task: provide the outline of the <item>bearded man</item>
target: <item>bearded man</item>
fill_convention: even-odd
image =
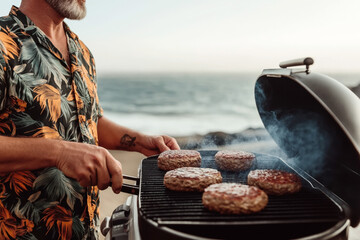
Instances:
[[[0,239],[98,239],[98,219],[99,189],[106,189],[112,180],[112,188],[115,193],[119,193],[122,185],[122,165],[105,149],[117,149],[140,152],[148,156],[170,149],[179,149],[176,139],[166,136],[149,136],[118,125],[105,118],[100,107],[97,94],[97,82],[94,59],[90,51],[69,28],[64,22],[65,18],[80,19],[86,16],[85,0],[23,0],[19,8],[13,6],[9,15],[0,18]]]

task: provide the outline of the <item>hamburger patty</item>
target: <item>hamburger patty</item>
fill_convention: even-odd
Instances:
[[[164,177],[164,183],[165,187],[171,190],[178,191],[197,191],[202,192],[207,187],[212,184],[217,183],[222,183],[222,177],[220,172],[215,169],[208,168],[188,167],[181,167],[183,168],[178,168],[167,172]]]
[[[182,167],[200,167],[201,165],[201,156],[199,152],[194,150],[169,150],[161,153],[158,157],[158,167],[161,169],[166,171],[171,170]]]
[[[277,170],[255,170],[250,172],[248,175],[248,184],[251,185],[256,186],[264,190],[267,194],[280,195],[289,194],[299,192],[302,186],[300,177],[293,173]]]
[[[247,214],[256,212],[260,211],[267,205],[268,201],[268,197],[266,193],[257,187],[234,183],[222,183],[220,184],[213,184],[206,188],[203,194],[202,198],[202,202],[204,206],[210,210],[219,212],[223,214]]]
[[[220,151],[215,154],[215,161],[219,169],[229,171],[241,171],[246,170],[250,168],[254,159],[255,159],[255,155],[251,153],[243,151],[239,151],[223,150],[224,151]]]

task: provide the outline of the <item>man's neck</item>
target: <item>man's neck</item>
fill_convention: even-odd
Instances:
[[[60,52],[67,63],[70,67],[70,61],[69,52],[67,44],[67,40],[66,35],[63,24],[64,17],[60,15],[44,0],[23,0],[19,8],[22,13],[23,13],[33,21],[35,25],[41,29],[45,33],[52,43]]]
[[[19,8],[21,12],[22,12],[33,21],[35,25],[41,29],[50,39],[55,39],[65,34],[63,26],[63,22],[64,18],[60,15],[44,0],[27,0],[22,2]]]

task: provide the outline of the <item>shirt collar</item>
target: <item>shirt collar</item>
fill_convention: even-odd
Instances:
[[[30,26],[35,26],[35,25],[30,18],[29,18],[18,9],[18,7],[14,6],[13,5],[10,11],[9,16],[13,18],[20,26],[23,30],[24,29]]]
[[[20,11],[18,7],[14,6],[12,6],[12,7],[9,14],[20,26],[24,31],[27,27],[32,26],[36,27],[32,20],[25,15],[25,14]],[[74,33],[73,33],[65,22],[64,23],[64,28],[69,37],[75,40],[78,40],[78,36]]]

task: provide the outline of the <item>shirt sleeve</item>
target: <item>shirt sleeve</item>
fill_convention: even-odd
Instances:
[[[94,76],[94,81],[96,86],[95,97],[96,105],[97,117],[98,119],[102,117],[103,115],[103,109],[100,104],[98,93],[98,82],[97,78],[96,67],[95,60],[90,50],[88,50],[90,54],[90,60],[92,72],[92,76]]]
[[[6,75],[5,71],[6,67],[6,63],[4,58],[3,53],[0,48],[0,112],[3,111],[4,107],[5,107],[6,99],[7,84],[6,83]]]
[[[103,109],[100,104],[99,106],[98,104],[98,118],[102,117],[103,115]]]
[[[95,99],[96,103],[97,117],[100,118],[103,116],[103,109],[100,104],[98,95],[98,91],[96,91],[95,94],[96,94]],[[97,90],[97,87],[96,88]]]

